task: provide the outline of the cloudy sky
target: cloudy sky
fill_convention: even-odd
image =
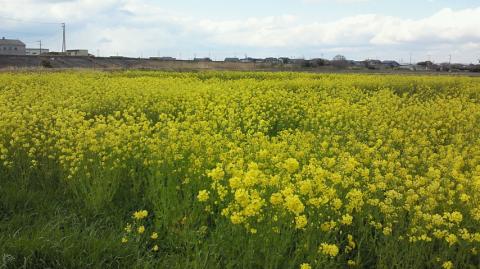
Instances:
[[[258,0],[178,0],[174,1],[158,0],[0,0],[0,35],[9,38],[18,38],[24,41],[28,47],[39,47],[36,41],[42,40],[44,47],[59,51],[61,47],[61,29],[59,23],[67,23],[67,49],[89,49],[91,53],[102,56],[119,55],[136,57],[161,56],[171,56],[179,58],[208,57],[219,59],[229,56],[243,57],[247,55],[253,57],[281,56],[313,58],[318,57],[330,58],[340,53],[351,59],[380,58],[408,62],[411,54],[414,62],[430,59],[436,62],[447,62],[451,54],[453,62],[476,63],[480,57],[480,0]]]

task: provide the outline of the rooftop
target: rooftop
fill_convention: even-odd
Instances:
[[[25,42],[24,44],[22,41],[15,39],[7,39],[4,37],[3,36],[0,40],[0,45],[10,45],[21,46],[25,46]]]

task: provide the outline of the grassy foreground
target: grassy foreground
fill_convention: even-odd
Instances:
[[[399,268],[480,268],[480,78],[425,76],[216,72],[198,73],[129,72],[116,73],[92,72],[26,73],[0,73],[0,268]]]

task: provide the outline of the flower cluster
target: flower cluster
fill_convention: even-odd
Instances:
[[[425,246],[424,252],[441,256],[444,268],[453,268],[455,256],[470,262],[480,249],[480,82],[476,77],[402,76],[224,72],[200,73],[135,72],[97,73],[0,74],[0,172],[4,175],[21,175],[26,179],[46,175],[63,180],[64,184],[87,209],[97,211],[107,208],[122,197],[130,210],[140,198],[152,211],[141,210],[133,213],[133,222],[126,226],[122,243],[143,239],[151,250],[159,250],[155,240],[178,228],[186,214],[193,219],[190,228],[203,235],[216,228],[216,238],[226,238],[233,234],[255,239],[262,250],[277,251],[269,245],[284,240],[291,240],[292,248],[275,253],[279,258],[285,253],[295,253],[296,257],[308,257],[302,268],[318,267],[323,263],[336,263],[337,267],[362,266],[362,260],[374,255],[358,255],[364,247],[376,252],[381,244]],[[161,222],[166,231],[153,231],[150,222]]]

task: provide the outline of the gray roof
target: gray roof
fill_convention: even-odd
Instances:
[[[19,46],[25,46],[25,42],[24,44],[23,42],[19,40],[9,39],[2,38],[1,40],[0,38],[0,45],[8,45],[12,46],[10,45]]]

